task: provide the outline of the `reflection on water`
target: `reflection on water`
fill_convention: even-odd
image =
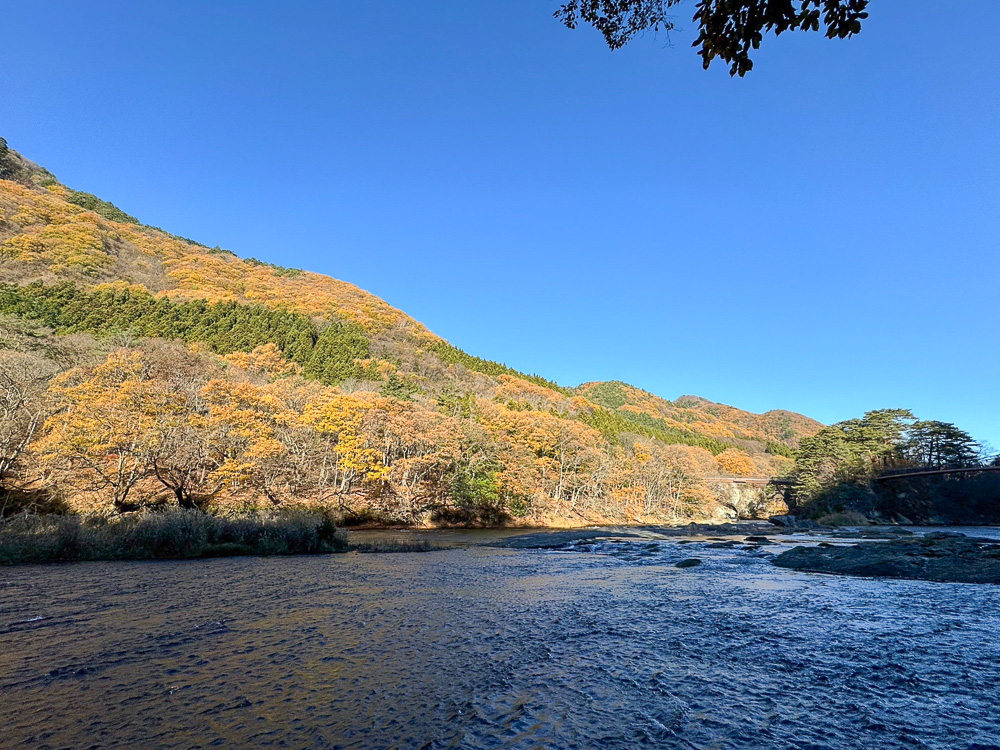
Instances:
[[[94,746],[171,747],[250,746],[311,747],[615,747],[973,748],[1000,747],[1000,587],[838,578],[772,568],[764,550],[723,549],[668,540],[593,544],[572,552],[500,549],[474,545],[483,535],[437,533],[435,542],[453,540],[459,545],[439,552],[180,562],[95,563],[0,570],[0,746],[41,748]],[[705,564],[680,571],[672,564],[693,555]]]

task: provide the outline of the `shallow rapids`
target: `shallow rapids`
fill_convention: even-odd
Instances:
[[[769,549],[710,547],[712,540],[649,539],[582,543],[563,550],[507,549],[481,545],[490,535],[436,532],[432,539],[458,545],[434,552],[168,562],[89,563],[0,569],[0,744],[4,747],[189,747],[612,748],[1000,748],[1000,586],[843,578],[777,569],[768,562]],[[703,564],[679,570],[674,563],[694,556]]]

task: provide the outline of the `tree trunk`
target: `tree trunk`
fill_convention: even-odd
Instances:
[[[173,490],[179,507],[188,510],[201,510],[189,493],[185,492],[183,488],[179,487],[175,487]]]

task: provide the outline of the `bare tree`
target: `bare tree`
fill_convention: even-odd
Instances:
[[[46,417],[46,401],[44,394],[49,379],[54,373],[56,368],[51,362],[36,354],[0,350],[0,489],[4,486],[18,465],[22,456]]]

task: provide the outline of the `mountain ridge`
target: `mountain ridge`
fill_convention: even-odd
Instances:
[[[534,452],[534,481],[521,476],[519,493],[535,498],[549,512],[564,499],[565,486],[542,489],[556,447],[524,436],[541,428],[527,421],[549,420],[544,431],[578,430],[580,445],[608,457],[624,452],[641,464],[645,441],[666,456],[682,448],[707,452],[670,458],[699,480],[723,470],[775,475],[787,469],[786,461],[801,437],[816,433],[822,424],[781,408],[758,415],[692,395],[672,401],[619,381],[589,382],[571,388],[462,351],[398,308],[353,284],[312,272],[282,267],[202,244],[144,224],[106,200],[66,187],[50,172],[13,151],[0,138],[0,315],[38,326],[53,344],[70,335],[93,337],[92,351],[106,350],[109,337],[127,338],[140,348],[153,340],[178,341],[204,354],[206,372],[218,361],[272,345],[298,376],[345,394],[374,393],[430,414],[452,414],[452,419],[467,419],[488,430],[501,449],[506,439],[519,445],[520,461]],[[506,476],[503,458],[494,459],[487,474],[494,478]],[[95,357],[80,354],[78,368]],[[732,460],[728,468],[719,465],[720,457]]]

